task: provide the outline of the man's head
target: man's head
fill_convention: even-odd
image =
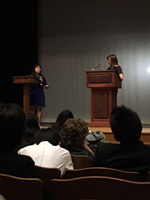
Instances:
[[[123,105],[124,106],[119,106],[113,109],[111,113],[110,119],[110,123],[112,131],[116,140],[123,144],[128,144],[135,143],[139,140],[141,136],[142,126],[140,119],[136,112],[132,111],[131,109],[126,107]]]
[[[14,104],[0,104],[0,150],[5,151],[9,151],[14,149],[21,141],[25,128],[25,119],[26,117],[24,112],[18,105]]]
[[[60,136],[57,130],[54,129],[50,127],[49,128],[45,128],[41,129],[41,130],[37,135],[35,138],[35,142],[38,144],[43,141],[47,141],[53,145],[56,146],[60,143]]]

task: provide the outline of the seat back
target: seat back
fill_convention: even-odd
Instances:
[[[74,166],[74,169],[79,169],[89,167],[89,160],[88,156],[84,155],[75,155],[71,154],[72,161]]]
[[[1,174],[0,175],[0,194],[4,196],[7,200],[31,200],[35,199],[38,200],[42,200],[43,198],[43,183],[40,179],[34,178],[21,178],[9,175]]]
[[[41,180],[42,180],[44,185],[47,189],[49,188],[49,184],[52,179],[60,179],[61,177],[61,173],[60,169],[56,168],[48,168],[37,166],[36,165],[37,170]]]
[[[137,172],[130,172],[114,169],[110,168],[98,167],[89,167],[91,168],[87,168],[71,170],[68,169],[65,174],[65,178],[69,179],[72,178],[82,177],[89,176],[104,176],[118,178],[127,180],[136,181],[141,181],[141,174]]]
[[[150,194],[150,183],[146,182],[134,182],[121,179],[106,177],[100,177],[93,176],[89,177],[84,177],[72,179],[53,179],[50,184],[51,192],[51,194],[54,200],[77,200],[81,199],[92,200],[92,199],[97,200],[127,200],[149,200]]]

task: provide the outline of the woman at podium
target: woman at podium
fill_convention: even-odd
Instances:
[[[111,66],[106,69],[109,70],[115,70],[118,74],[120,77],[122,81],[123,79],[123,74],[121,66],[118,65],[118,60],[115,54],[110,54],[112,55],[107,56],[108,64]]]

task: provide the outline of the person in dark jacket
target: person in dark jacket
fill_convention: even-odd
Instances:
[[[99,142],[97,147],[92,166],[95,167],[104,167],[113,168],[126,171],[136,171],[140,173],[142,178],[142,182],[147,180],[147,174],[150,170],[150,147],[146,145],[141,141],[140,141],[142,129],[142,125],[139,117],[136,112],[132,111],[131,109],[124,106],[118,106],[112,110],[110,118],[110,123],[112,131],[116,140],[120,142],[119,144],[105,143]]]
[[[17,145],[19,145],[22,139],[25,128],[25,121],[26,117],[24,112],[18,105],[14,104],[0,104],[0,173],[5,174],[11,175],[24,178],[38,178],[38,175],[33,161],[30,157],[22,155],[18,155],[14,150],[15,149]]]

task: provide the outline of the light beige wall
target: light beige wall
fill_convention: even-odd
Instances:
[[[43,114],[42,121],[49,122],[55,121],[58,113],[65,109],[71,109],[76,118],[80,117],[90,122],[90,89],[86,88],[86,81],[85,77],[86,71],[90,70],[94,67],[101,61],[101,70],[107,69],[108,66],[106,58],[109,54],[116,53],[124,73],[123,87],[118,94],[118,105],[124,104],[137,111],[144,123],[150,123],[150,74],[147,73],[147,68],[150,67],[150,28],[149,24],[150,18],[148,0],[121,0],[110,0],[106,1],[94,0],[39,0],[39,7],[38,50],[39,63],[43,66],[43,73],[46,77],[50,85],[50,90],[45,90],[46,100],[46,108],[43,109]]]

